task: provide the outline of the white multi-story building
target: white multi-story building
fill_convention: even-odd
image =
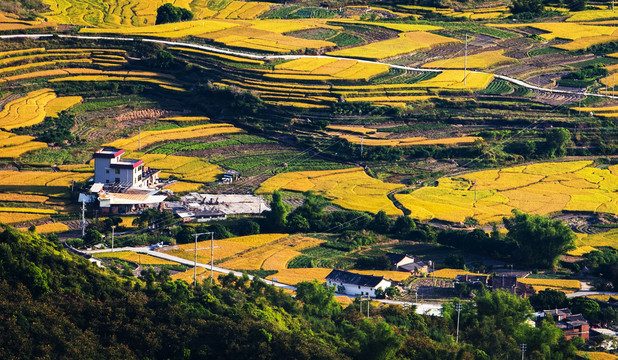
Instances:
[[[158,182],[158,170],[153,170],[145,168],[142,160],[124,159],[120,157],[126,152],[121,149],[105,147],[93,154],[94,160],[95,173],[94,182],[104,184],[113,184],[122,185],[131,188],[137,188],[148,187]]]
[[[159,207],[166,198],[166,195],[156,195],[160,191],[155,185],[159,182],[158,175],[161,170],[146,168],[142,160],[125,159],[121,158],[125,151],[117,148],[105,147],[93,154],[95,171],[94,182],[90,189],[90,195],[83,195],[83,201],[90,202],[98,201],[102,214],[112,214],[137,213],[148,207]]]

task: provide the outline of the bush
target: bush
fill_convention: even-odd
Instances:
[[[182,21],[192,20],[194,16],[192,12],[186,9],[172,5],[170,2],[159,7],[157,10],[156,24],[160,24],[171,23]]]

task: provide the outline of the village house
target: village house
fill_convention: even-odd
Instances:
[[[338,292],[353,296],[363,296],[376,297],[376,290],[380,289],[384,290],[392,285],[392,281],[386,280],[383,276],[363,275],[341,270],[333,269],[326,277],[327,285],[336,287]]]
[[[153,185],[158,182],[158,178],[159,170],[150,169],[144,166],[143,160],[125,159],[121,158],[125,151],[121,149],[105,147],[93,154],[95,171],[94,182],[104,184],[114,184],[137,188],[148,187]]]
[[[429,272],[429,266],[422,261],[418,261],[413,257],[409,255],[389,253],[388,252],[387,256],[391,262],[392,270],[396,271],[400,271],[409,272],[412,274],[417,275],[425,274]]]
[[[572,314],[569,308],[562,308],[560,309],[546,310],[540,313],[537,319],[537,327],[543,319],[547,317],[552,317],[555,323],[555,325],[563,331],[567,340],[569,340],[576,336],[582,337],[585,341],[589,341],[589,335],[590,327],[588,321],[584,318],[582,314]]]
[[[156,194],[160,191],[156,186],[159,182],[159,170],[146,167],[142,160],[128,159],[122,159],[125,150],[109,147],[104,147],[93,154],[95,171],[94,178],[94,183],[90,188],[90,194],[81,194],[79,201],[92,203],[97,201],[102,214],[138,213],[147,208],[160,206],[167,196]]]
[[[517,280],[517,276],[511,275],[499,275],[492,277],[491,282],[492,291],[500,290],[508,292],[517,296],[525,298],[536,293],[532,286],[522,283]]]

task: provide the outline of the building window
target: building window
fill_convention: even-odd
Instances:
[[[109,179],[106,179],[106,183],[109,183]]]
[[[358,286],[359,290],[361,287],[362,286]]]
[[[115,169],[115,174],[120,174],[120,169]]]
[[[106,170],[106,174],[109,174],[109,170]]]
[[[115,178],[115,183],[120,183],[120,178]]]

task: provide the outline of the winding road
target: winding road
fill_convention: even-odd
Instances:
[[[194,266],[194,261],[189,260],[161,252],[152,250],[148,247],[123,247],[121,248],[115,248],[113,252],[129,251],[146,254],[155,257],[189,266]],[[424,314],[437,316],[441,315],[442,304],[436,303],[417,303],[383,299],[373,299],[386,304],[396,304],[404,306],[416,306],[416,312],[419,314]],[[296,287],[294,286],[270,280],[262,279],[266,283],[279,288],[295,291]],[[238,277],[242,277],[244,273],[234,270],[213,266],[213,271],[227,274],[231,273]],[[96,258],[96,254],[111,252],[111,249],[97,250],[87,250],[83,251],[72,249],[75,251],[84,254],[91,255]],[[198,262],[196,266],[210,270],[210,265]],[[248,275],[252,281],[255,276]],[[341,296],[347,296],[344,294],[337,294]]]
[[[283,59],[318,58],[331,58],[345,60],[353,59],[359,62],[364,63],[387,65],[392,68],[410,71],[427,72],[440,72],[443,70],[411,67],[400,65],[396,65],[375,61],[360,59],[322,55],[263,55],[203,45],[181,42],[177,42],[146,38],[117,37],[105,36],[63,35],[65,34],[15,34],[11,35],[0,35],[0,39],[41,38],[57,36],[60,38],[81,39],[98,40],[121,41],[140,41],[174,46],[191,48],[223,54],[253,59]],[[533,85],[521,80],[506,76],[488,72],[474,71],[470,73],[490,74],[499,79],[533,90],[553,93],[603,97],[613,99],[618,99],[618,96],[591,93],[584,91],[576,91],[556,89],[549,89]]]

